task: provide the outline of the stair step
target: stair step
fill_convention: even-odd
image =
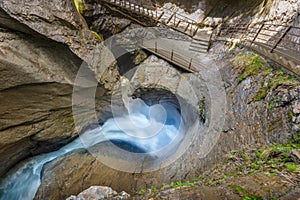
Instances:
[[[208,48],[208,46],[191,46],[188,48],[193,49],[203,49],[207,50]]]
[[[189,50],[194,52],[201,53],[207,53],[208,52],[207,49],[198,49],[190,48]]]
[[[209,45],[210,42],[208,41],[197,41],[193,40],[191,43],[191,44],[196,45]]]
[[[207,50],[208,48],[208,46],[191,46],[188,48],[193,49],[203,49]]]

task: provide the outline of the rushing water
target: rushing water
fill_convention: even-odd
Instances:
[[[163,103],[150,106],[146,105],[142,100],[136,99],[131,102],[128,108],[128,114],[121,117],[109,119],[105,122],[103,126],[86,132],[77,139],[57,151],[37,156],[30,159],[25,162],[16,169],[11,170],[8,176],[4,179],[0,188],[1,200],[29,200],[33,199],[41,182],[41,175],[44,164],[45,164],[76,149],[89,147],[104,141],[110,140],[116,145],[128,151],[139,153],[151,153],[163,148],[176,138],[179,138],[178,143],[180,142],[183,137],[184,133],[178,131],[181,125],[181,116],[177,109],[167,103]]]

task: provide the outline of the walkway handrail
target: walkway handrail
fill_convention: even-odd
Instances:
[[[287,56],[292,56],[289,54],[287,54],[282,50],[285,50],[293,54],[295,54],[294,59],[300,61],[300,27],[289,25],[284,25],[274,24],[267,22],[268,23],[246,24],[240,24],[233,26],[232,25],[224,26],[221,28],[219,36],[225,35],[230,35],[230,38],[240,37],[236,39],[247,40],[251,42],[251,44],[257,43],[261,43],[269,47],[270,52],[279,51]]]
[[[101,0],[107,3],[127,9],[138,13],[150,17],[156,21],[160,21],[163,16],[168,13],[170,15],[168,19],[167,18],[167,23],[172,22],[173,27],[170,28],[177,28],[181,25],[179,24],[184,24],[184,29],[183,33],[189,31],[189,35],[193,37],[197,34],[198,30],[203,27],[209,27],[209,26],[202,23],[200,23],[188,17],[183,15],[176,12],[173,12],[173,13],[168,10],[164,8],[162,8],[162,12],[158,13],[158,8],[152,9],[155,7],[145,7],[145,6],[141,4],[133,3],[127,0]]]
[[[196,66],[194,65],[195,63],[193,58],[185,55],[183,57],[182,53],[178,52],[177,51],[173,49],[169,49],[163,48],[164,47],[158,45],[157,41],[152,42],[154,43],[148,43],[152,41],[150,41],[144,42],[142,39],[139,44],[141,47],[163,58],[172,62],[181,68],[187,71],[192,72],[197,72]]]
[[[216,40],[224,40],[230,39],[231,41],[236,42],[251,49],[268,58],[278,63],[281,67],[285,69],[299,79],[300,79],[300,27],[291,25],[287,25],[275,24],[268,22],[263,23],[249,24],[225,25],[223,24],[217,35]]]

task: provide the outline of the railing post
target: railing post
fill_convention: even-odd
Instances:
[[[252,45],[258,36],[259,34],[262,30],[265,25],[266,24],[262,24],[262,25],[259,29],[255,36],[251,42],[251,46]]]
[[[175,12],[174,19],[174,27],[176,23],[176,14]]]
[[[188,66],[189,70],[191,67],[193,58],[190,59],[189,68]]]
[[[172,50],[171,55],[171,62],[173,60],[174,52],[173,48]]]
[[[247,33],[251,23],[252,22],[248,23],[245,30],[242,35],[240,39],[241,40],[246,36],[246,32]]]
[[[165,13],[163,11],[157,19],[157,21],[159,21]]]
[[[181,22],[181,21],[180,19],[176,25],[177,28]]]
[[[157,41],[155,41],[155,51],[157,54]]]
[[[189,22],[187,22],[188,24],[185,29],[184,31],[185,33],[188,29],[190,25]]]
[[[239,24],[235,24],[233,27],[232,34],[231,32],[230,38],[232,38],[233,37],[235,32],[238,25]]]
[[[156,14],[155,12],[156,16],[155,18],[158,19],[158,8],[157,4],[155,4]]]
[[[193,32],[193,37],[196,35],[199,29],[199,26],[197,26],[197,27],[194,33]]]
[[[270,52],[273,53],[273,52],[279,44],[291,29],[292,27],[293,26],[289,26],[283,34],[275,44],[271,50]]]
[[[177,13],[173,13],[167,21],[166,24],[168,24],[175,15]]]

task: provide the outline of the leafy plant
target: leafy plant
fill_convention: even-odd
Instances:
[[[234,63],[235,67],[240,69],[241,71],[242,69],[242,74],[239,78],[239,80],[242,80],[250,76],[252,76],[256,75],[260,72],[262,68],[265,64],[266,63],[261,60],[260,56],[252,52],[248,53],[240,52],[234,60]]]
[[[182,182],[180,181],[179,181],[175,183],[172,182],[171,185],[172,188],[176,188],[184,186]]]
[[[270,103],[268,108],[269,110],[273,110],[275,108],[275,104],[271,103]]]
[[[142,195],[146,194],[147,190],[145,188],[141,189],[138,193],[138,194]]]
[[[153,185],[152,184],[151,188],[150,188],[152,193],[156,194],[158,191],[158,189]]]
[[[285,166],[288,172],[293,172],[297,170],[298,170],[298,165],[293,163],[291,164],[285,164]]]
[[[264,199],[260,196],[247,196],[242,199],[244,200],[262,200]]]

